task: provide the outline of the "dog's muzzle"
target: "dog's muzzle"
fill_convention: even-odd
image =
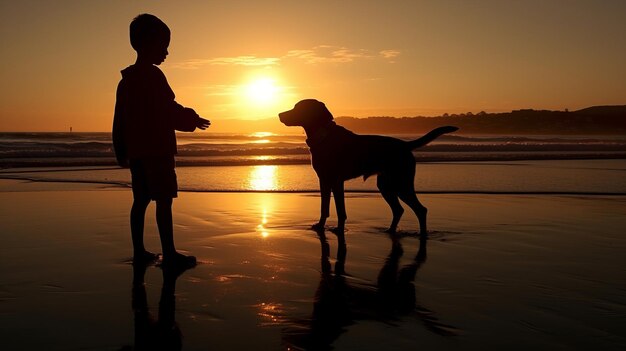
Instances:
[[[292,120],[290,112],[292,112],[292,110],[290,110],[288,111],[282,112],[278,114],[280,122],[286,125],[287,126],[294,126],[293,122],[290,120]]]

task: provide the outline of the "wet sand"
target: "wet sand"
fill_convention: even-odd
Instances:
[[[407,211],[400,225],[402,238],[395,244],[384,232],[391,214],[379,195],[354,193],[347,196],[348,224],[345,276],[333,273],[342,256],[336,237],[327,231],[328,248],[309,227],[317,216],[319,197],[310,194],[244,193],[181,193],[174,205],[175,235],[178,250],[196,255],[201,263],[176,279],[154,266],[147,267],[145,274],[128,263],[131,250],[128,223],[131,194],[129,190],[84,184],[33,183],[0,179],[0,344],[4,350],[130,350],[153,344],[164,345],[182,343],[183,350],[284,349],[393,350],[422,348],[439,350],[518,349],[583,349],[624,350],[626,339],[626,196],[472,195],[421,195],[421,200],[429,209],[430,238],[422,242],[415,234],[417,220]],[[146,243],[149,250],[160,251],[152,206],[146,219]]]

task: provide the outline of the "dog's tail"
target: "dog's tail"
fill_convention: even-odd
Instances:
[[[440,127],[433,130],[429,132],[420,138],[412,141],[409,141],[408,144],[411,150],[421,147],[429,143],[444,134],[445,134],[457,131],[460,128],[452,126],[443,126],[445,127]]]

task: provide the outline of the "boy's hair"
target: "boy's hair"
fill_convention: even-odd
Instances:
[[[169,38],[170,34],[170,30],[165,23],[155,16],[150,14],[144,13],[134,18],[130,25],[130,38],[131,46],[137,51],[145,48],[156,43],[156,40],[163,38]]]

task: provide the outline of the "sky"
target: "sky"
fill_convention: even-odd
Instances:
[[[324,101],[335,116],[436,116],[444,113],[499,112],[523,108],[571,110],[597,105],[626,105],[626,0],[514,0],[351,1],[237,1],[138,1],[118,0],[96,1],[10,1],[0,0],[0,131],[92,131],[110,131],[120,70],[134,63],[136,56],[128,40],[128,25],[138,13],[154,13],[170,27],[172,35],[168,59],[160,66],[177,96],[177,101],[211,120],[216,127],[224,119],[257,119],[273,117],[306,97]]]

